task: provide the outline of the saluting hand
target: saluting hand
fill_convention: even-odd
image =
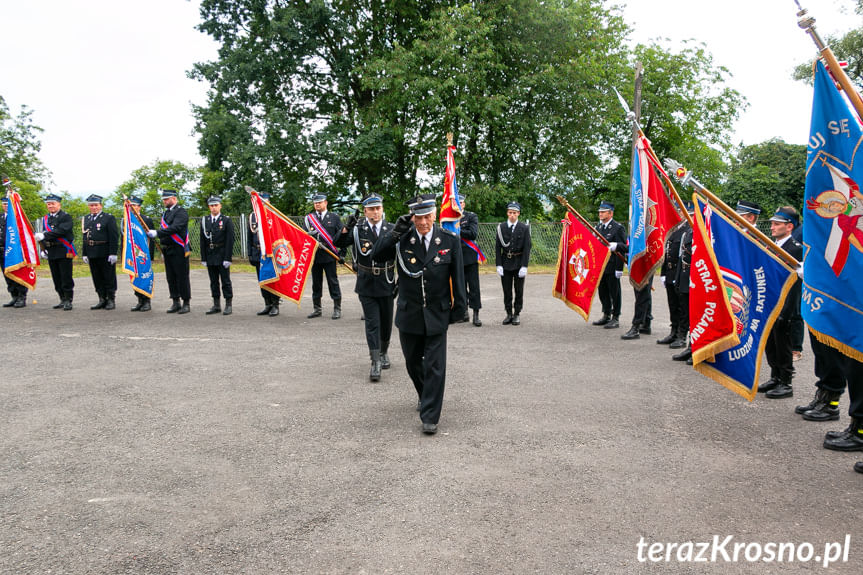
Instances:
[[[394,237],[398,238],[409,230],[411,226],[412,222],[412,214],[403,214],[397,219],[393,229],[392,234]]]

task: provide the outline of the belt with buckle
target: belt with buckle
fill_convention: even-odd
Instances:
[[[357,267],[361,270],[376,276],[381,274],[383,272],[393,270],[395,264],[387,264],[385,267],[367,266],[357,263]]]
[[[509,259],[513,259],[511,258],[522,255],[523,252],[509,252],[504,255]]]
[[[87,240],[87,245],[91,246],[107,244],[109,242],[105,241],[101,241]]]
[[[210,249],[215,249],[213,248],[221,247],[225,245],[224,243],[210,243],[209,246]]]

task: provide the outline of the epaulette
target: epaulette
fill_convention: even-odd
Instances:
[[[440,228],[441,232],[445,233],[452,236],[456,238],[460,238],[454,232],[448,229],[441,227]]]

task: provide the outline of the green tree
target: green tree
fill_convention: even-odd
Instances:
[[[863,84],[863,27],[858,27],[841,36],[827,36],[824,40],[839,60],[844,60],[848,62],[848,66],[845,70],[851,80],[858,85]],[[813,53],[812,60],[801,64],[796,67],[792,75],[795,80],[801,80],[813,84],[813,61],[821,56],[813,44]],[[863,0],[857,0],[855,10],[856,15],[863,15]]]
[[[195,187],[200,175],[200,170],[176,161],[158,159],[133,171],[130,178],[122,183],[106,203],[106,209],[117,215],[122,214],[123,197],[140,196],[144,201],[142,211],[157,220],[162,211],[159,189],[177,189],[180,201],[192,216],[199,216],[206,213],[206,195]]]
[[[734,123],[746,106],[745,97],[725,84],[731,73],[725,68],[714,64],[712,56],[701,43],[695,44],[689,41],[677,52],[670,51],[655,43],[637,46],[632,55],[632,63],[641,62],[644,68],[642,90],[641,127],[660,160],[670,157],[680,162],[693,172],[704,185],[716,193],[721,192],[733,148],[731,137]],[[631,168],[631,129],[625,121],[618,123],[618,147],[615,154],[620,162],[602,177],[595,189],[594,205],[603,197],[609,197],[618,206],[628,206]],[[622,93],[631,103],[633,88],[631,76]],[[622,110],[615,114],[618,118],[624,116]]]
[[[801,211],[803,204],[807,150],[805,145],[788,144],[778,138],[742,148],[732,162],[731,168],[726,185],[721,197],[729,205],[734,206],[738,200],[744,199],[757,202],[763,207],[763,214],[772,214],[778,206],[790,205]]]
[[[32,111],[23,105],[17,116],[12,115],[4,98],[0,95],[0,173],[8,176],[16,190],[21,194],[23,208],[31,219],[44,212],[44,205],[39,195],[44,183],[50,179],[50,173],[37,156],[42,147],[39,137],[43,130],[32,123]]]

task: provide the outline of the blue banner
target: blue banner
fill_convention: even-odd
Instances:
[[[140,293],[152,299],[154,284],[154,274],[152,268],[152,262],[150,258],[148,239],[144,225],[127,202],[125,207],[124,226],[124,235],[122,259],[122,268],[125,273],[129,274],[131,283],[135,292]]]
[[[859,120],[835,85],[821,61],[817,66],[807,159],[803,232],[804,252],[804,276],[802,294],[802,314],[809,328],[820,341],[859,361],[863,361],[863,293],[860,289],[860,280],[863,276],[863,199],[859,185],[863,178],[863,164],[855,159],[863,143],[863,133]]]
[[[705,226],[710,235],[716,259],[722,274],[722,282],[735,317],[739,344],[714,356],[714,362],[705,361],[695,366],[696,370],[750,400],[755,397],[764,349],[768,335],[781,310],[788,292],[797,280],[796,273],[775,255],[762,247],[759,242],[723,215],[708,207],[699,196],[695,207],[704,215]],[[700,273],[695,265],[690,273]],[[690,320],[696,317],[690,308]],[[693,263],[697,256],[693,252]]]
[[[638,148],[634,156],[634,165],[632,171],[632,177],[630,193],[630,223],[628,265],[631,270],[634,260],[643,256],[647,249],[647,236],[645,206],[646,195],[643,183],[642,170],[650,167],[641,165],[647,159],[642,157],[642,151]]]

